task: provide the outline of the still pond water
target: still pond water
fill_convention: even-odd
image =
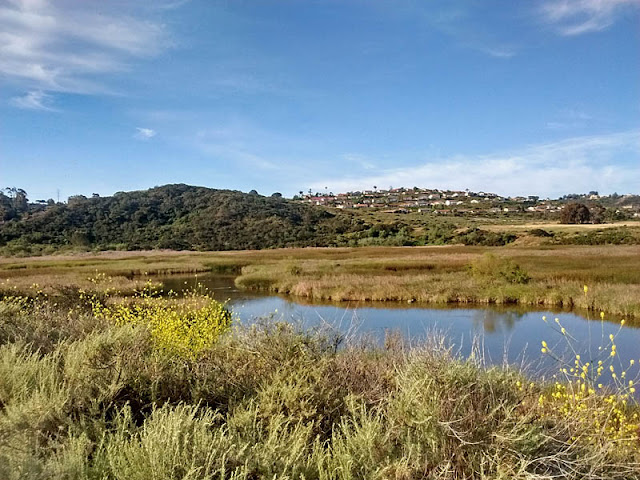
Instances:
[[[612,317],[602,322],[597,314],[591,318],[567,311],[555,311],[515,307],[429,308],[420,305],[395,302],[352,302],[330,303],[310,302],[306,299],[239,290],[235,285],[233,277],[214,275],[161,278],[165,291],[171,289],[178,292],[201,285],[218,301],[227,301],[230,308],[242,323],[251,323],[261,316],[298,323],[305,327],[329,326],[356,336],[367,335],[382,342],[387,331],[397,331],[416,345],[433,331],[443,334],[459,355],[468,356],[479,344],[487,364],[519,364],[539,374],[557,371],[558,363],[547,356],[541,354],[541,344],[543,340],[558,354],[573,363],[574,354],[568,346],[567,338],[561,334],[556,317],[572,338],[570,343],[584,361],[595,361],[608,355],[598,347],[609,345],[609,334],[615,335],[618,354],[614,359],[615,369],[627,368],[632,357],[638,363],[640,356],[640,328],[629,323],[620,326],[621,317]],[[630,378],[634,378],[638,372],[637,368],[628,372]]]

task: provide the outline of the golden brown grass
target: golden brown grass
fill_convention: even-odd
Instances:
[[[444,246],[437,247],[314,248],[224,252],[111,252],[92,255],[0,259],[0,293],[15,285],[19,291],[29,290],[34,283],[46,291],[54,291],[64,285],[85,288],[92,284],[88,279],[102,273],[112,278],[111,283],[125,289],[137,288],[146,275],[207,272],[241,273],[236,282],[243,288],[274,291],[296,295],[311,299],[340,301],[393,300],[438,303],[515,303],[526,305],[558,306],[600,310],[615,314],[640,316],[640,246],[573,246],[492,248],[482,247]],[[496,257],[515,262],[527,272],[531,279],[527,285],[512,284],[493,278],[477,278],[470,274],[469,265],[487,252],[492,252]],[[584,284],[590,286],[589,294],[586,298],[581,293]]]

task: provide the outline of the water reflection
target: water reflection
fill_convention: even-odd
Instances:
[[[384,340],[385,332],[391,329],[399,332],[414,344],[418,343],[430,333],[436,331],[442,333],[462,356],[471,355],[474,343],[480,344],[485,361],[490,364],[518,364],[538,373],[558,372],[559,364],[549,356],[542,355],[540,350],[543,339],[560,356],[573,361],[574,354],[560,328],[553,320],[557,317],[572,339],[572,348],[587,361],[596,361],[603,352],[597,348],[607,344],[609,335],[617,335],[618,356],[615,365],[626,366],[633,357],[638,363],[640,355],[640,329],[627,326],[620,328],[619,319],[609,322],[594,321],[569,311],[528,309],[521,306],[489,306],[470,308],[466,306],[430,306],[426,308],[414,303],[394,302],[345,302],[341,303],[321,302],[238,290],[230,276],[208,275],[210,276],[172,277],[162,279],[166,289],[178,291],[193,287],[198,283],[205,287],[220,301],[227,301],[241,323],[253,322],[256,318],[270,315],[279,320],[298,322],[306,326],[331,325],[337,330],[354,334],[372,336],[380,342]],[[628,378],[633,378],[638,371],[636,362],[636,370],[628,373]],[[548,317],[548,323],[542,320],[542,316]]]
[[[510,330],[514,328],[516,322],[524,318],[525,312],[507,311],[498,311],[494,309],[485,309],[481,310],[475,310],[473,317],[473,321],[475,325],[481,325],[485,333],[493,333]]]

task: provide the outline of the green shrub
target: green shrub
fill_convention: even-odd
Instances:
[[[428,228],[424,239],[424,243],[428,245],[440,245],[447,244],[455,237],[455,233],[456,227],[450,224],[436,224],[435,226]]]
[[[543,229],[537,228],[529,231],[528,233],[533,236],[538,237],[552,237],[555,235],[554,234]]]
[[[116,420],[115,433],[109,437],[100,454],[105,456],[105,462],[113,478],[123,480],[178,479],[223,478],[225,458],[234,451],[234,446],[224,428],[218,428],[222,422],[221,416],[209,411],[201,411],[198,407],[183,405],[176,407],[167,406],[154,410],[141,428],[136,430],[130,409],[124,409]]]
[[[620,228],[609,228],[600,230],[585,232],[580,232],[561,235],[557,235],[554,240],[554,243],[572,245],[570,244],[581,245],[635,245],[640,244],[640,236],[636,229]]]
[[[491,253],[486,253],[472,262],[469,267],[472,275],[478,278],[494,280],[500,280],[515,284],[525,284],[530,281],[530,277],[525,270],[512,260],[498,257]]]
[[[455,243],[461,243],[465,245],[490,246],[503,246],[516,240],[517,236],[514,234],[506,232],[492,232],[476,228],[465,231],[455,236],[452,241]]]

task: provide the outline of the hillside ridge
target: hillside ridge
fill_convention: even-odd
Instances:
[[[0,247],[19,244],[30,245],[39,244],[53,247],[70,246],[129,250],[159,248],[183,250],[226,250],[271,248],[295,246],[329,246],[336,235],[362,228],[362,223],[351,216],[293,202],[278,195],[267,197],[256,194],[178,184],[171,184],[145,190],[117,193],[109,197],[70,197],[69,202],[43,206],[0,224]]]

